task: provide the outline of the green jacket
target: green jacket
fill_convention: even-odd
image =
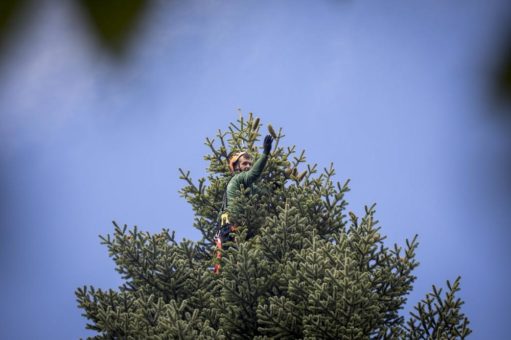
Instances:
[[[253,165],[251,169],[247,171],[241,172],[233,176],[230,180],[227,186],[226,193],[226,206],[228,212],[229,206],[233,199],[239,192],[241,185],[245,188],[251,187],[253,183],[259,179],[266,164],[268,159],[268,155],[263,153],[257,160]]]

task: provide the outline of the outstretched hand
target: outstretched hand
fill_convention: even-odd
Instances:
[[[265,154],[269,154],[271,150],[272,146],[273,139],[271,135],[267,135],[264,140],[263,145],[264,152]]]

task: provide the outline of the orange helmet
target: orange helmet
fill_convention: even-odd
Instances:
[[[234,170],[235,165],[239,159],[243,156],[251,157],[249,153],[245,152],[235,152],[229,157],[229,161],[228,163],[231,174],[232,173],[234,173],[235,168]]]

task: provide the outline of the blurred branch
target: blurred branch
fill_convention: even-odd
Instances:
[[[495,76],[495,93],[499,99],[503,100],[507,102],[511,102],[511,41],[509,41],[508,46],[505,46],[505,48],[502,52],[501,57],[496,69]]]

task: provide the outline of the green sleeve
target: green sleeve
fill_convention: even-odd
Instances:
[[[262,172],[263,171],[268,159],[268,155],[267,155],[263,153],[257,160],[253,165],[251,169],[245,172],[238,174],[239,182],[238,186],[240,185],[239,184],[243,183],[245,187],[249,187],[250,186],[261,176]]]
[[[229,181],[226,192],[227,196],[227,207],[234,196],[239,189],[241,184],[246,188],[252,185],[261,175],[263,171],[268,159],[268,155],[262,154],[253,165],[249,171],[243,172],[236,175]]]

